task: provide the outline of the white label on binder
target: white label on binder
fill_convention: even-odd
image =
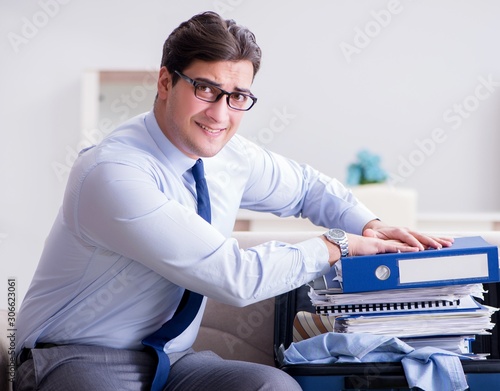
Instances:
[[[400,284],[437,281],[444,280],[457,280],[457,279],[489,277],[488,266],[488,254],[466,254],[468,255],[447,256],[439,257],[419,258],[407,259],[398,261],[399,269]]]

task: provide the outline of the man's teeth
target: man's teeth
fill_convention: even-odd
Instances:
[[[201,126],[202,128],[210,133],[216,133],[221,132],[221,129],[212,129],[200,124],[200,128]]]

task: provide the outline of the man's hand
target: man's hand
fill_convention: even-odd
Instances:
[[[349,256],[367,255],[371,255],[380,253],[411,252],[419,251],[419,248],[408,244],[398,240],[382,239],[375,237],[361,236],[347,233],[349,248]],[[328,247],[330,256],[329,261],[330,265],[332,265],[340,259],[340,251],[339,246],[330,242],[322,235],[321,237]]]
[[[372,255],[381,253],[410,252],[422,251],[428,248],[434,248],[438,249],[451,246],[453,242],[453,238],[428,236],[405,228],[395,227],[391,227],[378,220],[372,220],[364,227],[362,236],[353,234],[347,234],[349,246],[349,256]],[[340,250],[338,246],[330,242],[322,236],[322,238],[328,247],[330,256],[329,262],[331,266],[340,259]]]
[[[375,237],[361,236],[352,234],[348,234],[349,250],[349,256],[371,255],[376,254],[384,253],[407,252],[414,252],[419,251],[419,248],[398,240],[382,239]]]
[[[395,240],[408,245],[412,247],[416,247],[418,252],[429,248],[433,248],[438,249],[451,246],[453,242],[453,238],[445,237],[436,237],[425,235],[415,231],[406,228],[394,227],[390,227],[378,220],[372,220],[363,228],[363,236],[366,237],[377,238],[385,240]]]

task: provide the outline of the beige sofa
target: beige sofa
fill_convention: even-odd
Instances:
[[[196,350],[210,349],[214,351],[221,356],[228,359],[235,359],[260,363],[274,365],[273,341],[274,335],[274,299],[270,299],[242,308],[236,308],[209,300],[198,338],[194,346]],[[233,235],[238,239],[241,247],[245,248],[271,240],[276,240],[291,243],[295,243],[318,235],[318,232],[307,232],[237,232]],[[7,319],[5,311],[0,311],[0,390],[10,390],[7,376],[8,366],[8,358]],[[492,231],[490,232],[470,232],[440,233],[440,235],[453,236],[479,235],[492,244],[500,246],[500,231]]]

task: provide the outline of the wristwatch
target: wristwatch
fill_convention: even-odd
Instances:
[[[341,254],[341,257],[346,257],[349,253],[348,244],[348,240],[346,232],[342,230],[337,228],[333,228],[324,233],[324,235],[328,241],[335,244],[339,246]]]

